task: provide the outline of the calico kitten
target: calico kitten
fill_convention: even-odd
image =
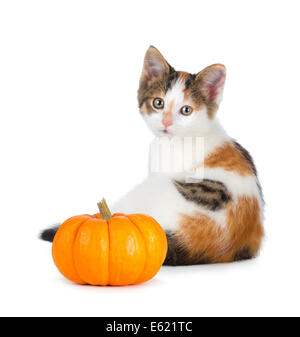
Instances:
[[[207,263],[230,262],[254,257],[259,250],[264,232],[262,224],[264,204],[255,166],[249,153],[240,145],[228,136],[217,120],[216,115],[222,96],[225,79],[225,67],[220,64],[211,65],[197,74],[192,74],[174,70],[155,47],[150,46],[146,53],[138,93],[138,99],[140,112],[146,123],[157,137],[202,137],[204,144],[203,160],[196,164],[195,169],[204,169],[202,178],[192,182],[186,180],[187,176],[170,173],[149,172],[148,178],[126,195],[114,205],[113,210],[117,212],[128,213],[142,212],[153,216],[165,230],[168,241],[168,250],[165,265],[183,265]],[[41,239],[52,241],[57,228],[42,231]]]
[[[150,173],[147,179],[114,205],[115,210],[126,213],[143,212],[151,215],[159,222],[166,232],[168,240],[168,252],[164,265],[182,265],[206,263],[228,262],[255,257],[259,249],[263,235],[263,198],[254,163],[249,153],[240,145],[228,136],[217,120],[216,115],[222,96],[226,73],[223,65],[219,64],[211,65],[195,75],[173,69],[155,47],[151,46],[146,53],[138,93],[138,101],[141,114],[148,126],[157,137],[202,137],[204,141],[204,162],[198,163],[198,167],[204,167],[202,180],[187,182],[184,176],[179,178],[172,174],[158,173]]]

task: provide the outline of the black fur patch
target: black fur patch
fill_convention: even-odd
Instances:
[[[167,92],[167,90],[171,88],[177,80],[179,76],[179,72],[175,71],[173,71],[173,73],[172,71],[168,77],[167,76],[166,83],[165,92]]]
[[[209,210],[215,211],[223,208],[228,202],[232,200],[231,196],[229,192],[224,184],[220,182],[207,179],[205,179],[199,182],[194,182],[188,183],[181,181],[174,181],[174,184],[178,191],[186,200],[194,202],[199,205]]]
[[[41,232],[39,238],[45,241],[53,242],[54,237],[56,233],[59,228],[60,225],[56,225],[52,227],[44,230]]]
[[[253,255],[247,246],[246,246],[240,250],[240,251],[236,253],[234,257],[234,261],[239,261],[253,258],[254,257]]]
[[[242,154],[244,158],[247,162],[251,168],[252,171],[255,176],[257,177],[257,170],[252,157],[248,151],[242,146],[237,142],[234,139],[232,142],[236,149]],[[263,195],[261,186],[259,181],[257,181],[257,186],[259,190],[260,194],[263,200]]]
[[[242,154],[244,158],[250,166],[252,171],[255,176],[257,176],[257,172],[253,159],[248,151],[237,142],[235,141],[233,141],[233,144],[238,151]]]
[[[190,257],[187,250],[182,244],[180,240],[176,234],[170,231],[166,231],[166,235],[168,243],[168,249],[166,258],[163,264],[165,265],[174,266],[192,265],[210,263],[209,259],[199,258],[198,259]]]
[[[177,236],[177,235],[169,231],[166,231],[166,234],[168,245],[167,255],[165,261],[164,260],[164,265],[173,265],[171,266],[181,265],[188,264],[183,262],[186,260],[187,253],[186,251],[182,246],[181,248],[179,240]]]
[[[185,89],[188,90],[191,86],[193,82],[195,79],[196,75],[192,74],[188,74],[188,77],[185,82]]]

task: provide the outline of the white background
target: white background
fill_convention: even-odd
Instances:
[[[299,1],[166,1],[13,1],[0,2],[0,142],[1,146],[0,183],[0,311],[2,315],[93,315],[97,316],[122,315],[195,315],[299,315],[300,250],[299,191],[299,85],[300,81],[299,16]],[[228,75],[219,117],[229,134],[250,150],[256,161],[267,204],[265,225],[266,237],[260,257],[250,261],[230,264],[183,267],[164,267],[152,281],[138,286],[122,287],[104,287],[78,286],[64,279],[53,265],[50,244],[36,239],[40,230],[76,214],[96,212],[96,203],[104,195],[110,204],[144,178],[147,171],[148,145],[152,137],[138,112],[136,94],[144,53],[150,44],[156,46],[176,69],[196,72],[215,62],[226,64]]]

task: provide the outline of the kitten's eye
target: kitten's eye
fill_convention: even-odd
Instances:
[[[180,111],[181,113],[182,114],[186,116],[190,115],[193,111],[193,108],[187,105],[185,106],[183,106]]]
[[[159,98],[155,98],[153,101],[153,104],[154,108],[158,109],[162,109],[164,107],[164,103],[163,99]]]

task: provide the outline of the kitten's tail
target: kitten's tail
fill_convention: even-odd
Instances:
[[[60,225],[58,224],[50,228],[44,230],[40,233],[39,238],[42,240],[46,241],[53,242],[54,237],[56,233],[59,228]]]

